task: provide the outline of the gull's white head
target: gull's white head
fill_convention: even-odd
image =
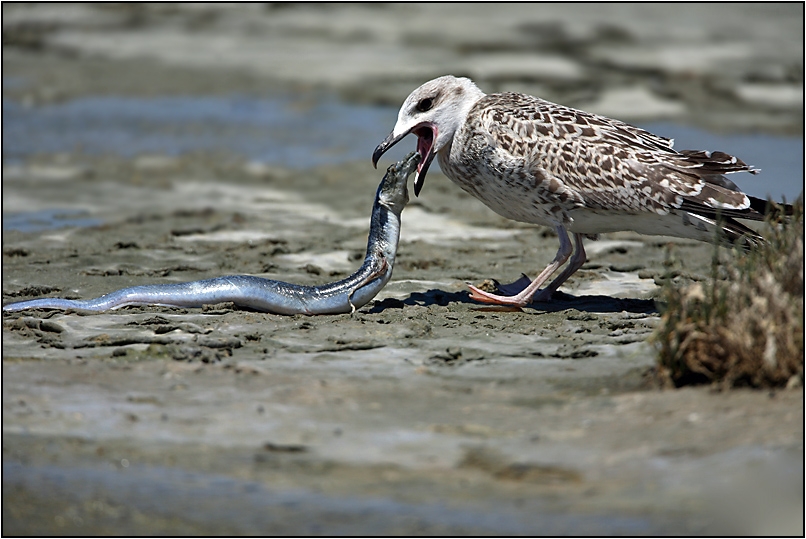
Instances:
[[[456,132],[465,121],[470,110],[476,102],[486,95],[469,79],[447,75],[427,82],[412,92],[406,99],[400,109],[397,122],[392,132],[378,146],[373,153],[372,160],[375,167],[382,154],[411,132],[417,136],[417,151],[421,157],[414,183],[414,193],[418,196],[423,184],[429,166],[436,154],[449,146]]]

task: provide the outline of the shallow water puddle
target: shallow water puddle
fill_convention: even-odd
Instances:
[[[330,95],[311,94],[302,99],[292,96],[167,97],[147,98],[95,96],[37,107],[24,106],[10,99],[3,99],[4,165],[35,154],[80,151],[89,155],[110,154],[131,157],[146,153],[175,155],[198,150],[230,151],[261,162],[296,168],[303,168],[369,158],[371,151],[394,124],[397,110],[391,107],[376,107],[348,104]],[[803,139],[752,133],[716,134],[692,127],[665,122],[651,122],[639,126],[662,136],[675,139],[675,148],[718,150],[727,152],[762,170],[762,175],[754,178],[746,173],[730,176],[747,192],[755,196],[794,199],[802,192]],[[403,156],[413,143],[389,152],[390,161]]]
[[[80,210],[52,208],[26,212],[3,215],[3,230],[18,230],[22,232],[33,232],[70,227],[88,227],[100,225],[103,221],[90,215],[88,211]]]
[[[146,98],[96,96],[36,107],[28,107],[9,99],[3,99],[4,161],[22,159],[33,154],[79,151],[90,155],[109,154],[131,157],[147,153],[175,155],[198,150],[230,151],[258,160],[295,168],[304,168],[356,159],[369,159],[372,150],[394,119],[392,109],[345,104],[331,96],[310,95],[300,107],[301,100],[292,96],[264,98],[245,96],[215,97],[168,97]],[[344,134],[349,134],[349,145],[344,142]]]

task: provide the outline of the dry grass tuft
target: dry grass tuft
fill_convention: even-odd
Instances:
[[[789,222],[771,224],[767,237],[769,243],[750,252],[731,250],[719,268],[716,254],[711,280],[678,289],[668,279],[664,286],[663,297],[666,307],[659,327],[652,338],[659,348],[659,362],[655,373],[659,382],[665,387],[710,383],[722,388],[745,386],[760,388],[799,386],[803,383],[804,359],[804,240],[803,203],[799,201]],[[727,275],[727,279],[717,279],[717,272]]]

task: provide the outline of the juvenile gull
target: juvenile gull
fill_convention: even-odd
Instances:
[[[673,141],[625,123],[519,93],[485,94],[468,78],[444,76],[425,83],[410,94],[401,107],[393,132],[375,148],[372,159],[375,166],[383,153],[411,132],[417,136],[417,150],[421,155],[413,189],[418,196],[430,164],[436,155],[443,173],[498,214],[514,220],[553,227],[561,243],[555,258],[532,282],[525,276],[510,285],[497,285],[502,295],[488,293],[471,286],[471,297],[484,302],[524,306],[532,301],[545,301],[587,260],[582,237],[607,232],[631,230],[642,234],[675,236],[709,242],[718,237],[725,246],[739,241],[746,249],[764,239],[734,218],[763,220],[767,202],[744,194],[724,174],[742,171],[759,172],[737,158],[719,151],[673,150]],[[539,288],[570,258],[568,266],[544,289]],[[568,232],[573,233],[575,248],[573,252]]]

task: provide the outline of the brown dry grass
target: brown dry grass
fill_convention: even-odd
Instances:
[[[770,223],[767,244],[748,253],[734,249],[722,255],[724,259],[718,268],[716,254],[711,280],[679,289],[667,280],[663,290],[663,299],[666,305],[660,325],[652,338],[659,348],[659,359],[656,374],[658,381],[665,387],[710,383],[722,388],[745,386],[763,388],[801,385],[803,381],[804,359],[804,244],[803,205],[799,202],[789,222]],[[717,278],[718,271],[728,276],[725,280]]]

